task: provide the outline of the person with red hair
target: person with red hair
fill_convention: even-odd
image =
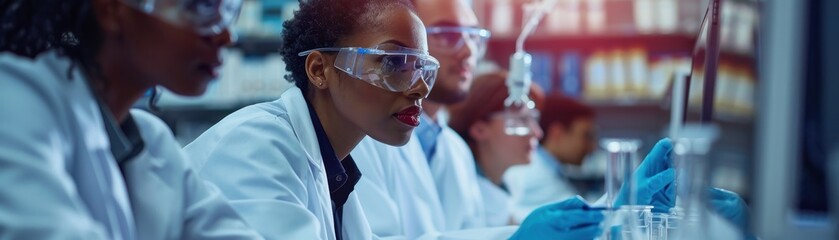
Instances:
[[[482,197],[485,201],[485,210],[488,218],[515,223],[519,222],[524,219],[513,221],[512,212],[509,206],[509,196],[504,185],[507,170],[512,166],[528,164],[543,134],[538,121],[544,93],[537,85],[531,85],[530,96],[536,108],[527,108],[512,110],[505,109],[504,102],[508,95],[508,89],[505,83],[507,72],[495,72],[477,77],[470,89],[467,99],[461,103],[450,106],[450,117],[449,125],[466,141],[473,153],[479,175],[479,184]],[[508,121],[517,121],[530,124],[527,131],[508,132],[507,125]]]
[[[506,184],[511,194],[512,206],[515,219],[522,219],[535,209],[545,204],[565,199],[580,194],[578,190],[567,180],[567,171],[568,167],[580,166],[589,154],[595,150],[595,113],[594,109],[575,100],[562,95],[548,95],[542,106],[543,111],[539,123],[544,132],[544,137],[541,141],[541,145],[537,148],[530,164],[511,170]]]

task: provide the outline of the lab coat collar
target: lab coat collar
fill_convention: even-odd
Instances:
[[[309,161],[318,171],[325,172],[323,164],[320,160],[322,157],[320,152],[318,140],[317,140],[315,131],[312,125],[311,119],[305,99],[300,89],[295,86],[293,86],[282,94],[280,99],[287,110],[292,128],[298,141],[304,149],[307,157]]]
[[[81,66],[71,66],[59,60],[55,52],[50,52],[47,56],[50,61],[60,67],[59,69],[72,68],[71,76],[74,81],[83,81],[95,100],[103,120],[104,127],[108,136],[111,153],[116,161],[120,166],[140,154],[145,147],[145,144],[140,134],[136,123],[129,113],[124,123],[119,123],[104,101],[93,88],[92,85],[79,68]]]
[[[539,164],[547,167],[554,172],[560,176],[564,175],[563,170],[562,163],[561,165],[558,158],[557,158],[545,148],[540,144],[536,150],[536,156],[537,156],[534,160]]]
[[[329,188],[330,198],[332,202],[334,225],[337,240],[343,239],[341,234],[343,227],[343,212],[344,206],[359,179],[361,175],[351,156],[347,156],[344,160],[339,160],[316,112],[309,101],[304,98],[306,103],[311,122],[316,135],[326,175],[326,180]]]
[[[128,115],[123,123],[119,124],[111,112],[100,98],[97,103],[103,119],[105,129],[109,138],[111,151],[117,163],[121,166],[133,158],[140,154],[145,147],[145,144],[141,136],[136,123],[129,113]]]
[[[317,138],[325,169],[330,192],[334,200],[337,191],[350,181],[348,178],[348,173],[353,173],[353,178],[351,183],[353,186],[360,176],[358,169],[346,169],[341,160],[339,160],[332,146],[315,110],[307,99],[306,101],[308,110]],[[341,206],[346,200],[346,195],[336,202],[336,205],[339,201]],[[353,160],[351,156],[347,156],[343,161],[344,162],[348,161],[352,162]],[[346,166],[351,168],[357,166],[353,163]]]
[[[485,179],[488,183],[496,187],[509,195],[509,191],[507,185],[506,187],[506,183],[509,181],[505,181],[505,176],[509,175],[509,168],[502,173],[502,180],[500,184],[496,184],[491,181],[485,174],[484,172],[478,164],[475,164],[476,173],[478,177]]]

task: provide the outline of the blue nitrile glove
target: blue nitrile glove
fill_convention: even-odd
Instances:
[[[748,216],[747,207],[744,201],[736,193],[722,189],[716,188],[711,188],[710,190],[711,204],[714,210],[726,219],[730,221],[741,229],[746,226],[746,220]]]
[[[597,237],[602,233],[602,229],[600,225],[604,218],[603,214],[598,211],[590,210],[585,210],[589,207],[579,196],[560,202],[547,205],[534,210],[522,223],[519,228],[510,239],[593,239]]]
[[[659,141],[653,148],[633,174],[632,178],[635,183],[635,194],[637,201],[636,205],[653,205],[653,212],[668,212],[675,204],[676,195],[674,183],[675,179],[675,169],[672,168],[672,160],[671,153],[674,146],[670,140],[665,138]],[[620,206],[629,204],[629,196],[626,192],[625,186],[622,186],[620,192],[615,201],[614,206]]]

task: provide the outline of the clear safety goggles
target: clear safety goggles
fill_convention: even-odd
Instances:
[[[214,35],[222,32],[237,20],[242,4],[243,0],[121,0],[126,4],[138,10],[177,26],[185,27],[193,29],[200,35]]]
[[[494,114],[490,117],[496,118],[500,118],[504,120],[505,132],[507,135],[516,136],[526,136],[531,134],[535,131],[540,128],[539,124],[540,112],[536,109],[524,107],[522,108],[507,108],[500,112]]]
[[[334,67],[357,79],[362,80],[372,85],[394,92],[404,92],[408,90],[421,80],[428,86],[429,90],[433,87],[439,67],[439,62],[426,52],[420,50],[401,47],[380,46],[372,48],[346,47],[342,48],[319,48],[301,52],[299,56],[306,56],[315,51],[324,52],[338,52],[334,63]]]
[[[457,53],[464,47],[469,47],[474,51],[474,55],[481,57],[486,53],[488,39],[490,38],[491,34],[489,30],[475,27],[427,27],[426,31],[428,35],[429,44],[445,52]]]

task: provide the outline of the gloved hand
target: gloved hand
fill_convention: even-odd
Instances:
[[[747,207],[744,201],[736,193],[722,189],[716,188],[711,188],[710,190],[711,204],[714,210],[722,216],[732,222],[737,226],[742,228],[746,226],[746,220],[748,216]]]
[[[635,183],[636,189],[634,193],[637,201],[636,205],[653,205],[653,212],[668,212],[670,208],[674,207],[676,196],[674,183],[675,179],[675,169],[672,168],[672,160],[671,153],[674,146],[670,140],[665,138],[659,141],[653,148],[633,174],[632,178]],[[620,206],[630,204],[629,194],[625,184],[621,188],[621,190],[615,201],[614,206]]]
[[[593,239],[597,237],[602,233],[602,229],[600,225],[604,218],[603,214],[598,211],[585,210],[588,205],[578,196],[561,202],[548,205],[539,208],[535,210],[523,221],[518,230],[510,239]]]

